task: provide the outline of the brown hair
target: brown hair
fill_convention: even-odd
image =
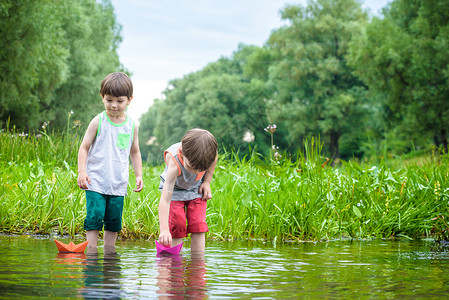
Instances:
[[[216,159],[218,146],[217,142],[214,136],[208,131],[203,129],[196,128],[190,130],[186,133],[182,139],[182,152],[189,162],[190,166],[196,170],[204,171],[210,168]]]
[[[114,72],[116,73],[111,73],[106,76],[101,83],[100,94],[104,97],[105,95],[109,95],[117,97],[126,96],[129,100],[133,94],[133,86],[131,81],[129,77],[125,73],[119,72]]]

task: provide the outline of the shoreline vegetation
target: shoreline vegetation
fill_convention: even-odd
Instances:
[[[311,139],[305,143],[305,150],[292,158],[285,154],[278,157],[266,158],[254,151],[242,159],[234,152],[221,151],[212,186],[213,198],[208,202],[207,221],[209,228],[207,239],[225,240],[246,239],[260,239],[275,242],[324,241],[338,239],[404,238],[409,239],[433,238],[437,241],[449,241],[449,158],[448,154],[432,155],[406,164],[399,158],[393,167],[384,162],[372,163],[340,162],[334,166],[321,153],[322,145],[318,139]],[[0,132],[0,190],[0,234],[15,234],[68,235],[73,238],[84,234],[85,200],[84,192],[76,185],[77,171],[77,152],[82,136],[77,127],[62,133],[48,133],[44,126],[42,131],[36,135],[21,133],[7,127]],[[123,211],[123,229],[119,234],[119,239],[156,239],[158,235],[159,176],[164,166],[146,166],[143,171],[145,187],[141,193],[134,193],[130,184]],[[130,183],[135,183],[131,176]]]

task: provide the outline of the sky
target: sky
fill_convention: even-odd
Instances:
[[[202,69],[208,64],[217,60],[221,57],[230,57],[237,49],[239,44],[262,46],[267,40],[272,30],[279,28],[283,25],[279,12],[288,4],[297,4],[306,5],[306,0],[287,1],[283,0],[171,0],[112,0],[118,22],[122,27],[121,35],[122,39],[118,52],[121,62],[127,70],[133,73],[131,77],[134,87],[134,97],[128,109],[128,114],[136,120],[146,112],[156,98],[163,98],[162,93],[167,86],[169,81]],[[364,0],[363,7],[369,9],[374,15],[391,0]]]

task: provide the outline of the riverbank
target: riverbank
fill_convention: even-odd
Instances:
[[[425,163],[393,168],[381,163],[369,165],[343,161],[338,167],[330,167],[321,156],[320,149],[316,145],[293,161],[288,157],[278,161],[265,160],[255,153],[250,157],[240,160],[231,154],[224,154],[220,156],[212,184],[213,199],[208,202],[207,221],[209,228],[208,239],[228,240],[237,239],[260,239],[274,241],[328,240],[342,238],[364,239],[397,237],[410,239],[431,238],[447,241],[449,229],[447,217],[449,213],[449,159],[447,155],[439,156]],[[0,190],[0,232],[21,234],[27,232],[34,234],[67,234],[71,236],[84,233],[85,201],[84,192],[76,186],[76,151],[71,139],[54,136],[34,137],[0,134],[1,185]],[[144,166],[145,187],[141,193],[130,192],[125,201],[121,239],[151,239],[158,235],[159,176],[164,166]],[[129,183],[134,183],[132,176]]]

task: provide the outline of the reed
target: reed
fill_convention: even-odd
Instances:
[[[254,152],[240,159],[238,153],[222,151],[212,184],[213,198],[208,203],[207,220],[209,227],[208,238],[225,240],[242,239],[261,239],[280,241],[326,240],[341,238],[424,238],[447,239],[449,231],[448,223],[449,209],[449,156],[442,155],[420,163],[390,167],[383,163],[369,165],[343,161],[339,166],[331,166],[331,162],[322,155],[320,139],[312,139],[305,142],[305,150],[293,158],[285,155],[266,158]],[[76,155],[81,137],[75,129],[60,134],[43,132],[42,136],[19,134],[8,128],[0,133],[0,204],[0,231],[4,233],[83,234],[83,222],[85,215],[85,194],[76,185]],[[145,187],[141,193],[131,192],[135,181],[131,170],[129,193],[125,200],[122,238],[157,238],[158,232],[159,176],[164,166],[153,167],[144,166],[144,177]]]
[[[434,236],[434,232],[440,232],[440,237],[449,230],[443,221],[449,215],[448,156],[443,156],[427,165],[410,165],[396,170],[390,169],[383,164],[372,166],[358,164],[354,162],[347,162],[338,167],[331,167],[321,156],[319,142],[310,141],[305,152],[296,163],[286,159],[274,168],[269,164],[262,167],[249,161],[231,163],[227,159],[219,166],[214,183],[215,195],[209,206],[209,222],[211,231],[223,238],[252,238],[304,240],[319,240],[345,237],[352,238],[389,238],[394,237],[417,238]]]

